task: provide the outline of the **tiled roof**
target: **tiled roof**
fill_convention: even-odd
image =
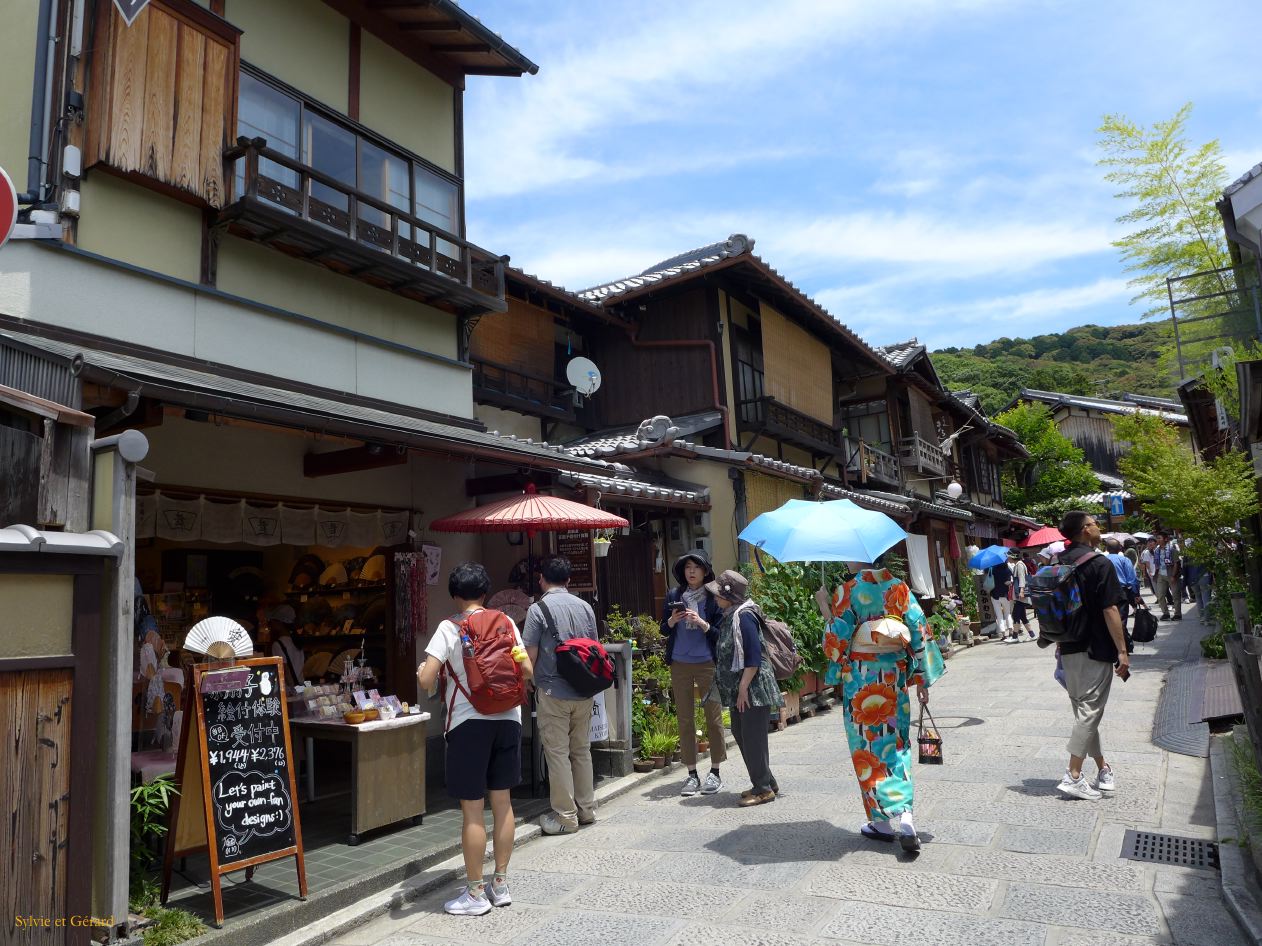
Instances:
[[[709,488],[699,486],[693,489],[681,489],[673,486],[626,478],[617,478],[585,473],[560,473],[559,481],[568,485],[589,487],[601,491],[605,500],[613,501],[620,497],[652,502],[657,501],[671,505],[691,505],[703,508],[710,508]]]
[[[1120,489],[1124,484],[1123,478],[1096,471],[1094,474],[1099,483],[1103,486],[1115,489]]]
[[[970,390],[961,390],[963,391],[950,392],[953,396],[967,407],[980,413],[982,412],[979,396],[975,394]]]
[[[820,472],[810,467],[805,467],[779,460],[756,453],[705,446],[687,441],[676,441],[673,447],[675,451],[702,457],[721,460],[739,465],[747,465],[789,477],[808,481],[822,478]]]
[[[1254,179],[1262,175],[1262,162],[1255,165],[1239,178],[1227,187],[1223,192],[1223,197],[1230,197],[1244,187]]]
[[[545,293],[549,294],[566,303],[573,305],[586,312],[608,318],[609,313],[602,311],[597,304],[573,291],[516,267],[506,266],[505,271],[507,280],[517,280]]]
[[[692,250],[663,261],[636,275],[580,291],[578,295],[591,302],[598,304],[626,293],[675,278],[718,263],[725,259],[752,252],[754,241],[743,234],[733,234],[727,240]]]
[[[911,364],[917,356],[925,351],[925,346],[914,337],[906,341],[878,347],[877,351],[891,364],[900,370]]]
[[[647,442],[638,436],[639,426],[597,432],[570,442],[566,446],[566,450],[577,456],[596,457],[606,457],[620,454],[641,453],[647,448],[658,445],[662,441],[655,440]],[[671,426],[677,429],[668,442],[680,437],[693,436],[713,429],[721,423],[721,414],[717,411],[706,411],[670,420]]]
[[[1133,403],[1141,406],[1178,412],[1184,409],[1181,401],[1172,399],[1127,393],[1123,393],[1119,398],[1123,401]]]
[[[1124,499],[1130,499],[1134,498],[1132,494],[1125,490],[1118,490],[1106,492],[1088,494],[1076,498],[1088,503],[1106,504],[1106,497],[1119,495]]]
[[[902,498],[889,498],[851,489],[829,482],[821,484],[820,491],[821,495],[835,499],[847,498],[861,506],[893,515],[904,517],[910,515],[911,509],[907,501]]]
[[[1187,415],[1180,410],[1154,409],[1142,406],[1137,402],[1090,397],[1022,388],[1018,400],[1037,401],[1055,406],[1062,405],[1113,414],[1123,414],[1138,413],[1156,417],[1179,426],[1188,426]]]

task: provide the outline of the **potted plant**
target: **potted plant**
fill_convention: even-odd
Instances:
[[[611,545],[611,532],[601,530],[593,540],[593,548],[594,556],[598,558],[603,558],[608,556]]]
[[[705,714],[704,706],[701,704],[694,705],[694,726],[697,738],[697,747],[698,753],[703,753],[708,752],[709,748],[708,733],[708,725]]]
[[[938,643],[944,658],[949,657],[951,653],[951,634],[958,626],[958,619],[955,612],[952,599],[944,597],[937,602],[933,611],[927,619],[927,625],[934,638]]]
[[[665,768],[668,756],[674,748],[666,733],[656,730],[651,730],[644,735],[641,746],[641,751],[644,757],[651,760],[654,768]]]

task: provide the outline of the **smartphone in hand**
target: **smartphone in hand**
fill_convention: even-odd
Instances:
[[[1122,667],[1119,676],[1124,682],[1128,680],[1130,675],[1129,666],[1125,667]],[[1121,663],[1115,663],[1115,667],[1119,667]]]

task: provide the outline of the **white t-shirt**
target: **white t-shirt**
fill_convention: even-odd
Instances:
[[[1150,577],[1155,575],[1155,562],[1153,554],[1151,550],[1145,549],[1140,557],[1140,561],[1145,571]]]
[[[460,637],[459,626],[451,620],[444,620],[439,624],[426,648],[425,653],[447,663],[449,667],[458,677],[463,688],[468,688]],[[449,681],[444,700],[445,707],[452,707],[448,731],[455,729],[461,723],[470,719],[509,720],[521,723],[521,710],[519,706],[497,714],[486,715],[478,712],[472,705],[461,688],[456,686],[455,681]],[[511,618],[506,618],[512,627],[516,643],[524,647],[520,632]],[[476,608],[464,613],[471,614],[484,609]],[[453,708],[452,703],[453,690],[455,700]]]

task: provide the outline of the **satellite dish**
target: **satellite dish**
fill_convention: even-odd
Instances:
[[[589,396],[599,389],[601,382],[601,374],[596,364],[589,359],[584,357],[573,358],[568,364],[566,371],[568,381],[580,395]]]

